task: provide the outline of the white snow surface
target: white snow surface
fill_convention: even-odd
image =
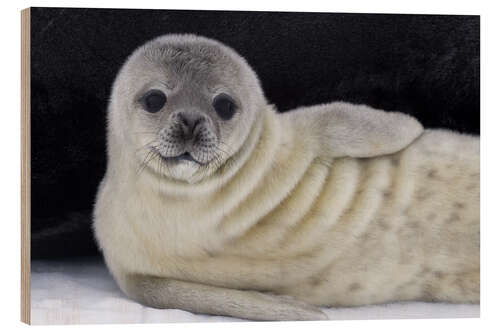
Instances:
[[[153,323],[188,322],[243,321],[236,318],[195,314],[185,311],[174,309],[167,309],[163,310],[146,307],[129,299],[121,292],[108,271],[103,261],[97,258],[82,258],[70,260],[32,260],[31,275],[31,320],[32,324],[50,325],[55,324],[93,324],[116,323]],[[324,308],[330,320],[401,319],[438,318],[472,318],[479,317],[480,311],[480,305],[413,302],[401,302],[395,303],[348,308]]]

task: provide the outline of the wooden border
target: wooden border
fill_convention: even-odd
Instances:
[[[21,321],[30,325],[31,319],[30,277],[30,228],[31,206],[30,197],[31,169],[31,132],[30,119],[31,112],[30,95],[31,91],[30,86],[30,9],[28,8],[21,11],[21,114]]]

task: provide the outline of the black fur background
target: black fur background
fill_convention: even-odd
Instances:
[[[415,116],[427,127],[446,127],[462,132],[479,134],[479,16],[393,15],[304,13],[136,10],[34,8],[31,12],[32,132],[32,258],[41,258],[98,254],[91,231],[91,211],[98,184],[105,172],[105,111],[113,79],[126,57],[137,47],[149,39],[165,33],[194,33],[214,38],[233,47],[248,60],[260,77],[267,98],[282,111],[302,106],[338,100],[367,104],[377,108],[402,111]]]

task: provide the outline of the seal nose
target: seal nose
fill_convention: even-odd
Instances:
[[[200,113],[196,112],[181,112],[176,115],[182,128],[184,137],[185,140],[189,140],[195,137],[197,130],[200,126],[199,125],[203,123],[205,119]]]

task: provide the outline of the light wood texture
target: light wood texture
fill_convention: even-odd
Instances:
[[[30,275],[30,233],[31,199],[30,195],[31,167],[31,147],[30,118],[31,112],[30,99],[30,8],[21,11],[21,112],[21,321],[30,325],[31,319]]]

